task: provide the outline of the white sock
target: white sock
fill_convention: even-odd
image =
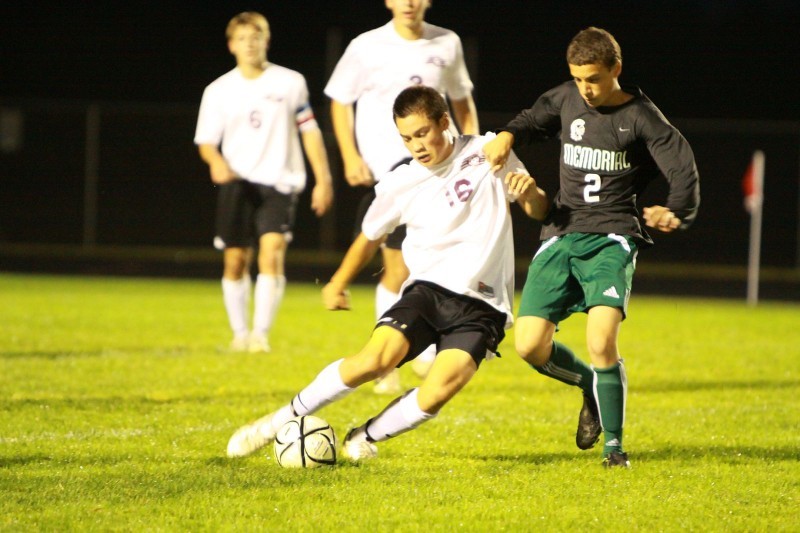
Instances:
[[[376,288],[375,299],[375,303],[376,319],[378,319],[393,305],[397,302],[400,296],[399,294],[391,291],[381,283],[379,283]]]
[[[417,360],[430,363],[434,361],[436,356],[436,344],[432,344],[426,348],[423,352],[416,357],[416,361]]]
[[[340,376],[339,369],[343,358],[330,364],[321,371],[314,380],[297,394],[288,405],[284,406],[274,413],[271,423],[274,429],[278,429],[284,424],[296,416],[312,414],[323,407],[347,395],[355,389],[345,385]]]
[[[270,423],[274,431],[277,432],[283,425],[296,416],[290,403],[281,408],[277,411],[273,413]]]
[[[222,284],[223,298],[231,329],[236,337],[246,337],[248,333],[248,312],[250,292],[250,277],[246,275],[239,280],[222,279]]]
[[[285,276],[275,276],[263,274],[258,274],[256,282],[254,304],[253,331],[253,335],[266,336],[268,334],[276,315],[284,294],[286,282]]]
[[[276,431],[284,424],[294,417],[312,414],[323,407],[347,395],[355,389],[344,384],[339,373],[339,367],[344,359],[340,359],[330,364],[321,371],[314,380],[297,394],[290,403],[280,408],[272,415],[271,424]]]
[[[370,441],[378,442],[383,441],[413,429],[437,415],[428,413],[421,410],[418,404],[418,388],[414,388],[401,397],[392,402],[378,415],[363,426]]]

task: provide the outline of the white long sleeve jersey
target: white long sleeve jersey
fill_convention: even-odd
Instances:
[[[385,175],[376,186],[376,198],[371,205],[362,224],[362,231],[368,239],[376,241],[402,223],[407,225],[407,234],[402,246],[403,257],[411,273],[403,288],[418,280],[432,282],[454,292],[485,301],[507,315],[506,328],[513,324],[514,248],[509,203],[515,200],[509,193],[502,179],[510,169],[527,173],[524,166],[512,152],[503,170],[493,173],[482,152],[482,147],[494,134],[483,136],[463,136],[456,138],[453,152],[447,160],[435,167],[426,168],[415,160]]]

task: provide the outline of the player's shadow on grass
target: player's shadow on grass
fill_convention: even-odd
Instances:
[[[51,408],[83,410],[112,411],[134,411],[138,409],[157,408],[162,405],[220,404],[234,400],[257,398],[264,401],[270,401],[285,397],[291,394],[291,389],[273,390],[268,393],[254,393],[236,391],[227,393],[223,396],[204,394],[165,394],[118,396],[98,396],[94,397],[78,396],[19,398],[0,398],[0,409],[7,411],[45,405]],[[235,427],[234,422],[227,422],[232,432]]]
[[[800,382],[788,380],[755,379],[755,380],[721,381],[708,381],[688,382],[684,381],[654,382],[631,388],[630,393],[660,393],[683,392],[690,392],[710,390],[740,390],[755,389],[762,390],[796,388],[800,389]]]
[[[187,355],[192,353],[191,350],[183,346],[128,346],[126,347],[114,347],[102,348],[91,350],[62,350],[0,351],[0,359],[32,359],[53,360],[67,358],[92,358],[108,356],[137,356],[142,354],[155,355]]]
[[[100,357],[109,353],[104,350],[82,351],[73,351],[53,350],[51,351],[29,351],[7,352],[0,352],[0,359],[35,359],[54,360],[64,358]]]
[[[516,463],[522,463],[536,465],[541,465],[573,461],[579,457],[580,453],[560,452],[548,452],[544,453],[501,454],[489,455],[465,455],[461,457],[465,460],[473,460],[489,462]]]
[[[726,461],[732,463],[738,463],[745,460],[750,464],[754,461],[766,462],[781,461],[800,461],[800,448],[793,446],[773,447],[712,445],[712,446],[688,446],[673,447],[650,450],[635,451],[630,453],[631,461],[635,457],[643,461],[662,461],[677,460],[683,462],[691,461],[706,462],[708,458],[713,458],[717,461]]]
[[[628,450],[629,456],[632,462],[655,462],[676,460],[684,463],[693,461],[706,463],[710,457],[718,461],[727,461],[732,463],[760,461],[764,462],[781,461],[793,461],[800,462],[800,449],[794,446],[774,447],[740,446],[688,446],[673,447],[651,450]],[[465,460],[476,460],[490,462],[508,462],[538,465],[550,464],[563,462],[568,463],[583,458],[600,462],[599,447],[588,452],[556,452],[513,454],[481,455],[465,455],[461,457]]]
[[[52,457],[42,454],[33,454],[31,455],[19,455],[4,457],[0,458],[0,469],[16,467],[37,463],[52,462]]]

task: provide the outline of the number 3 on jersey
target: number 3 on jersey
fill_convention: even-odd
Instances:
[[[599,192],[601,187],[601,179],[600,175],[591,173],[593,174],[587,174],[584,179],[587,184],[584,188],[584,200],[588,203],[597,203],[600,199],[599,195],[593,194]]]

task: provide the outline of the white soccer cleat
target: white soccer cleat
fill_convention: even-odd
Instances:
[[[342,444],[341,452],[343,457],[347,458],[354,461],[376,458],[378,454],[378,450],[376,445],[366,439],[366,434],[364,430],[360,428],[354,428],[349,430]]]
[[[251,353],[268,353],[272,350],[266,336],[262,335],[255,335],[255,334],[250,337],[247,350]]]
[[[249,336],[236,335],[238,336],[234,336],[229,345],[230,351],[237,352],[246,352],[249,347]]]
[[[231,458],[247,456],[268,445],[274,441],[276,433],[271,424],[273,413],[272,413],[261,418],[250,424],[240,427],[231,437],[227,446],[227,455]]]
[[[394,369],[382,378],[375,380],[375,384],[372,391],[376,394],[395,395],[403,391],[400,380],[400,375],[398,369]]]

